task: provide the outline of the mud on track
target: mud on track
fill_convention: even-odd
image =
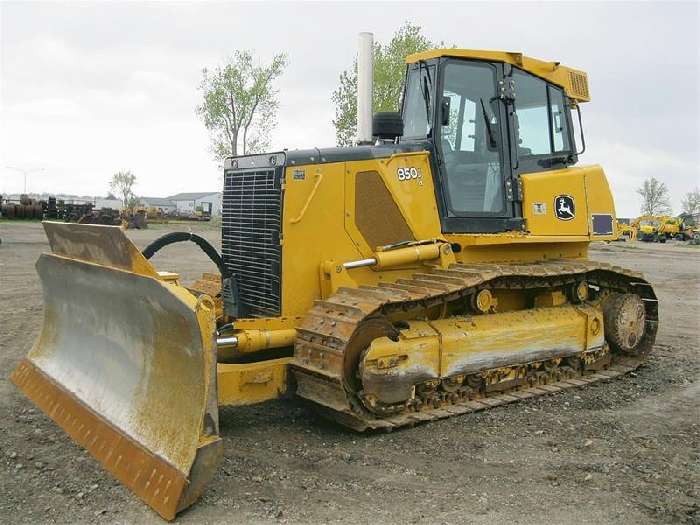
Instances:
[[[604,383],[387,434],[356,435],[316,416],[311,406],[299,400],[277,401],[242,409],[223,409],[220,428],[225,444],[225,462],[201,502],[178,517],[178,523],[500,523],[700,523],[700,249],[676,244],[617,243],[593,246],[590,257],[644,272],[660,298],[660,329],[655,353],[634,375]],[[106,473],[31,404],[7,381],[10,372],[30,347],[41,325],[41,290],[33,266],[38,254],[49,249],[39,223],[0,223],[0,503],[0,523],[162,523],[157,516]],[[215,268],[195,246],[180,245],[163,249],[152,259],[160,269],[179,271],[186,282]],[[140,247],[180,225],[162,225],[128,233]],[[219,231],[196,223],[190,227],[218,246]]]

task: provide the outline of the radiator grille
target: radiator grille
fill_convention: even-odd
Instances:
[[[282,208],[282,195],[280,182],[281,168],[253,170],[229,171],[225,173],[223,205],[222,232],[222,251],[225,264],[234,275],[239,288],[240,301],[244,315],[253,317],[276,316],[281,315],[281,248],[280,243]]]

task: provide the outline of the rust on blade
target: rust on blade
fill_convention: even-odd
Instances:
[[[25,358],[11,375],[11,380],[45,413],[50,417],[77,443],[84,447],[110,472],[165,519],[170,520],[174,519],[180,499],[187,488],[188,482],[185,475],[163,459],[155,455],[124,434],[53,381]]]

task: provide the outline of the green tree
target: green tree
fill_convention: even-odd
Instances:
[[[274,81],[282,74],[287,63],[287,56],[282,53],[275,55],[269,65],[257,64],[251,51],[244,50],[235,52],[226,64],[211,70],[205,68],[200,86],[202,94],[202,103],[196,109],[210,133],[212,144],[212,151],[216,159],[220,161],[226,156],[250,153],[261,152],[270,146],[269,136],[276,123],[277,110],[279,106]]]
[[[667,215],[671,214],[671,208],[669,200],[669,191],[664,183],[653,177],[644,181],[643,185],[637,189],[637,193],[642,197],[641,213],[644,215]]]
[[[119,171],[113,175],[110,184],[110,190],[115,193],[122,202],[123,207],[127,208],[130,201],[134,198],[133,187],[135,185],[136,179],[132,172],[127,170],[128,171]]]
[[[692,191],[687,193],[682,200],[682,208],[684,213],[691,215],[695,215],[700,213],[700,191],[697,187]]]
[[[373,112],[398,110],[404,82],[406,55],[437,47],[444,47],[442,42],[436,44],[427,39],[421,32],[421,27],[407,21],[396,31],[388,44],[384,44],[375,41],[373,56],[374,61],[373,74]],[[351,146],[356,135],[357,104],[357,61],[355,60],[352,67],[343,71],[340,75],[338,88],[332,93],[332,101],[335,106],[335,117],[333,121],[336,131],[336,142],[338,146]]]

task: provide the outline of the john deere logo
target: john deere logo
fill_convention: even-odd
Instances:
[[[573,197],[566,195],[560,195],[555,198],[554,207],[555,212],[556,216],[559,220],[567,221],[573,219],[575,216],[575,205]]]

